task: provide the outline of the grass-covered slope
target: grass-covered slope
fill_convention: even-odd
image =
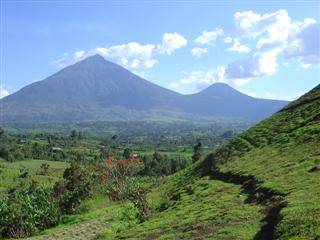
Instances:
[[[244,239],[253,239],[260,229],[260,221],[263,217],[263,207],[251,201],[251,194],[244,189],[239,185],[217,180],[213,180],[210,176],[202,176],[202,160],[190,167],[181,171],[174,175],[170,176],[168,180],[149,194],[149,202],[154,213],[144,222],[140,223],[134,221],[132,222],[127,218],[120,220],[116,218],[110,220],[110,226],[103,231],[99,239],[171,239]]]
[[[281,239],[316,239],[320,238],[320,84],[310,92],[271,117],[245,132],[218,149],[206,159],[206,166],[210,165],[216,171],[231,175],[246,176],[250,176],[254,177],[259,187],[269,189],[284,196],[283,200],[287,205],[280,210],[280,221],[275,227],[275,237]]]
[[[154,192],[151,199],[157,202],[158,210],[146,221],[115,232],[109,232],[101,239],[253,239],[257,240],[284,239],[320,239],[320,85],[309,93],[289,105],[284,109],[216,149],[202,160],[188,168],[170,177],[160,189]]]
[[[118,211],[108,218],[109,225],[97,235],[98,239],[211,239],[219,240],[244,239],[264,240],[281,239],[290,239],[316,240],[320,239],[320,85],[309,93],[259,124],[234,138],[191,166],[171,176],[158,188],[153,190],[148,196],[153,213],[144,223],[138,223],[130,212],[124,206],[116,205]],[[70,225],[70,232],[75,229]],[[46,239],[55,239],[48,236]]]

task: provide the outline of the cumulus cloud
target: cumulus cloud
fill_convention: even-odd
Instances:
[[[202,70],[196,71],[192,71],[188,76],[184,77],[179,80],[175,82],[172,82],[169,84],[171,87],[178,88],[184,85],[189,85],[191,84],[197,87],[196,88],[195,90],[200,90],[217,82],[225,82],[224,76],[225,74],[225,68],[222,66],[218,66],[215,70],[209,71],[200,71]]]
[[[74,59],[77,60],[81,60],[85,55],[85,51],[81,50],[82,51],[78,51],[74,53]]]
[[[273,39],[281,39],[285,40],[292,30],[296,28],[297,24],[290,18],[286,10],[279,10],[274,12],[261,15],[252,11],[236,12],[234,16],[236,24],[239,29],[241,34],[246,37],[254,38],[265,33],[269,37]]]
[[[92,50],[87,55],[99,54],[105,57],[107,57],[115,60],[123,66],[128,67],[135,69],[140,68],[150,68],[154,66],[157,62],[157,60],[153,58],[155,50],[156,50],[156,46],[152,44],[147,44],[143,45],[136,42],[129,42],[131,43],[112,46],[108,48],[99,47]]]
[[[213,70],[204,71],[200,70],[191,72],[188,76],[181,79],[170,84],[171,87],[179,88],[184,85],[192,85],[198,90],[208,86],[216,82],[224,82],[236,87],[244,85],[250,82],[254,78],[273,75],[278,71],[279,65],[278,58],[282,57],[287,62],[296,59],[302,68],[308,68],[313,64],[320,64],[320,32],[319,25],[315,19],[307,18],[303,21],[294,21],[288,14],[286,10],[279,10],[271,13],[260,14],[250,11],[238,12],[234,14],[238,34],[234,37],[227,36],[222,40],[227,44],[233,44],[226,50],[241,53],[247,53],[246,56],[235,60],[225,66],[221,66]],[[222,29],[215,29],[214,31],[208,32],[204,32],[194,41],[199,44],[209,45],[214,43],[218,37],[223,35]],[[193,48],[191,51],[192,54],[199,57],[207,51],[202,48]],[[267,92],[264,97],[273,98],[278,98]],[[291,100],[296,96],[285,98]]]
[[[162,40],[162,44],[159,46],[158,46],[160,53],[165,54],[171,55],[174,51],[186,45],[187,45],[187,39],[185,38],[181,35],[177,33],[165,33],[163,36]]]
[[[77,51],[73,54],[71,55],[67,53],[63,54],[63,56],[62,57],[51,62],[52,65],[54,65],[59,68],[62,68],[66,66],[74,63],[84,59],[86,56],[86,52],[83,50],[79,51]]]
[[[56,66],[58,68],[62,68],[69,64],[71,64],[71,62],[69,59],[69,54],[64,54],[63,56],[58,59],[51,61],[51,64]],[[69,61],[70,63],[68,63]]]
[[[306,19],[303,26],[298,30],[289,35],[288,42],[288,46],[285,50],[284,54],[286,58],[298,58],[305,64],[316,64],[320,63],[320,26],[315,20],[311,19]]]
[[[256,41],[256,47],[253,52],[244,59],[237,60],[229,64],[226,68],[226,77],[232,79],[251,79],[255,77],[268,76],[276,73],[279,65],[278,58],[282,54],[286,59],[295,58],[301,62],[301,67],[307,68],[311,64],[315,64],[319,63],[319,53],[320,49],[319,44],[319,38],[320,34],[319,25],[314,19],[306,18],[303,22],[291,20],[286,10],[279,10],[274,12],[261,15],[252,11],[238,12],[234,15],[235,20],[241,39],[248,39]],[[235,42],[232,48],[234,51],[241,49],[243,53],[250,49],[242,48],[240,42],[233,40]],[[226,41],[230,42],[230,38]]]
[[[219,66],[213,70],[205,71],[200,70],[196,71],[193,71],[185,77],[182,78],[177,81],[172,82],[168,85],[173,88],[179,88],[183,86],[190,85],[194,86],[194,90],[197,91],[201,90],[215,83],[222,82],[222,83],[226,83],[232,86],[236,87],[241,86],[251,81],[251,78],[228,78],[226,72],[227,68],[223,66]]]
[[[203,54],[208,53],[208,52],[207,48],[194,47],[191,51],[192,55],[196,56],[196,57],[200,58]]]
[[[151,68],[159,61],[154,57],[157,55],[171,55],[175,51],[187,45],[187,39],[181,35],[177,33],[167,33],[163,34],[161,43],[157,45],[153,44],[141,44],[137,42],[130,42],[126,44],[115,45],[110,47],[97,47],[88,51],[83,51],[85,50],[78,51],[71,55],[65,54],[59,59],[52,61],[51,63],[59,68],[62,68],[66,66],[77,62],[91,55],[99,54],[107,58],[111,59],[124,66],[133,69]]]
[[[246,46],[241,44],[239,40],[240,39],[235,38],[234,40],[233,38],[233,46],[227,49],[230,51],[234,51],[240,53],[247,53],[251,51],[251,49],[250,48]],[[229,41],[229,39],[226,40]]]
[[[179,88],[180,86],[179,82],[171,82],[169,85],[170,87],[175,88]]]
[[[224,37],[224,42],[227,43],[232,43],[233,39],[230,37],[226,37],[225,39]]]
[[[235,61],[227,66],[226,73],[226,77],[232,79],[244,79],[265,76],[272,75],[277,71],[278,65],[276,55],[277,57],[277,52],[270,52],[266,53],[254,53],[244,60]]]
[[[217,28],[212,31],[203,31],[202,34],[195,39],[195,42],[202,45],[213,45],[216,40],[218,37],[223,35],[223,30],[221,28]]]
[[[0,99],[5,97],[9,95],[9,91],[3,88],[3,86],[0,86]]]

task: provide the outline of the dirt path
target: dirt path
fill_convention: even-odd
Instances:
[[[107,227],[109,223],[107,221],[107,216],[103,216],[103,217],[96,218],[88,221],[68,226],[67,227],[48,234],[37,236],[32,237],[26,239],[33,240],[58,240],[56,239],[63,240],[86,240],[95,239],[100,235],[101,231]]]
[[[281,218],[280,213],[281,209],[287,206],[287,202],[285,202],[285,195],[280,193],[275,192],[270,189],[258,186],[258,182],[254,176],[244,176],[228,172],[225,173],[217,171],[212,171],[211,176],[214,179],[233,184],[242,185],[243,192],[249,195],[245,203],[253,204],[251,203],[258,204],[264,207],[263,211],[265,215],[261,222],[261,228],[254,238],[254,240],[271,240],[276,239],[276,227],[279,222]]]

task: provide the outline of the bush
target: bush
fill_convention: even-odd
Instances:
[[[41,175],[47,175],[49,170],[50,165],[47,163],[42,163],[40,167],[41,171],[40,172]]]
[[[140,170],[139,174],[143,176],[159,176],[170,175],[188,166],[191,162],[190,160],[178,157],[173,158],[173,157],[170,158],[166,155],[161,155],[160,153],[156,152],[151,156],[143,156],[142,160],[143,166],[144,167]]]
[[[59,199],[61,211],[65,214],[72,214],[76,212],[78,207],[82,201],[90,197],[91,195],[91,183],[89,173],[86,172],[84,168],[82,168],[78,163],[72,162],[70,167],[65,170],[63,176],[63,180],[55,184],[53,191],[55,198]]]
[[[8,196],[0,198],[0,236],[5,237],[21,238],[22,237],[30,236],[36,232],[59,224],[60,216],[59,203],[52,197],[50,189],[38,186],[34,181],[30,186],[14,190]]]
[[[137,216],[140,222],[144,222],[150,214],[150,211],[146,196],[148,189],[146,189],[135,175],[141,170],[141,161],[137,159],[132,154],[129,159],[117,159],[115,154],[108,159],[105,160],[105,165],[100,167],[100,169],[98,164],[99,171],[104,170],[100,175],[101,180],[106,182],[106,188],[110,198],[117,201],[121,200],[124,201],[129,200],[134,206],[137,210]]]

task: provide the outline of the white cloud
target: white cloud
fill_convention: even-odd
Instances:
[[[72,63],[69,58],[68,56],[69,56],[68,54],[64,54],[63,56],[58,59],[51,61],[50,65],[51,64],[54,65],[58,68],[62,68],[70,64],[72,64]]]
[[[246,58],[242,58],[232,62],[226,66],[214,70],[204,71],[193,71],[189,76],[172,83],[171,86],[180,87],[184,85],[193,85],[199,89],[217,82],[225,82],[233,86],[241,86],[247,84],[254,78],[273,75],[278,71],[279,66],[278,59],[280,56],[284,57],[286,62],[296,59],[302,68],[307,68],[314,64],[319,65],[320,55],[320,35],[319,24],[313,19],[307,18],[303,21],[295,21],[291,19],[286,10],[279,10],[274,12],[263,14],[259,14],[252,11],[238,12],[234,15],[239,35],[236,37],[224,37],[224,42],[228,44],[234,44],[227,50],[242,53],[250,53]],[[221,31],[205,32],[195,40],[200,44],[213,44],[217,37],[223,34],[222,29]],[[278,99],[278,97],[270,93],[266,93],[265,97],[273,99]],[[292,100],[296,96],[283,98],[288,100]],[[253,44],[254,47],[248,48]]]
[[[239,29],[241,39],[249,38],[256,41],[256,50],[245,59],[235,61],[229,64],[226,69],[226,77],[233,79],[244,79],[272,75],[276,73],[279,65],[278,58],[281,55],[288,59],[290,58],[295,59],[302,63],[300,67],[309,67],[310,65],[319,63],[320,39],[320,33],[319,26],[314,19],[307,18],[302,22],[292,20],[289,16],[286,10],[279,10],[272,13],[268,13],[261,15],[252,11],[238,12],[234,15],[236,23]],[[233,50],[240,49],[241,43],[234,40]],[[249,49],[242,48],[243,53]]]
[[[300,66],[302,69],[306,69],[310,68],[311,64],[307,64],[303,62],[300,62]]]
[[[284,97],[280,97],[275,94],[268,92],[265,93],[265,98],[275,100],[280,100],[293,101],[297,99],[303,95],[302,93],[295,94],[291,96]]]
[[[187,39],[185,38],[181,35],[177,33],[165,33],[163,36],[162,40],[162,44],[159,46],[158,46],[160,53],[165,54],[171,55],[174,51],[186,45],[187,45]]]
[[[266,53],[255,53],[250,55],[246,60],[236,61],[228,65],[226,71],[226,77],[232,79],[244,79],[264,76],[273,75],[277,71],[278,65],[276,57],[278,53],[274,52],[270,52]]]
[[[293,94],[295,95],[288,97],[286,97],[282,100],[292,101],[296,100],[302,96],[303,94],[304,93],[300,93],[298,94]]]
[[[143,78],[147,78],[149,74],[145,71],[133,70],[132,69],[132,73],[134,73],[134,74],[139,76]]]
[[[221,28],[217,28],[212,31],[203,31],[201,35],[195,39],[195,42],[199,44],[206,45],[210,45],[214,44],[214,43],[218,37],[223,35],[223,30]]]
[[[237,12],[234,16],[236,23],[240,30],[240,33],[245,37],[254,38],[262,34],[266,33],[267,37],[274,39],[281,39],[285,40],[290,33],[292,29],[297,28],[296,23],[292,21],[288,14],[286,10],[279,10],[274,12],[261,15],[252,11]]]
[[[156,50],[156,45],[150,44],[142,45],[136,42],[131,42],[127,44],[115,45],[108,48],[99,47],[89,51],[87,55],[99,54],[105,57],[107,57],[115,60],[122,65],[126,67],[129,67],[133,69],[142,68],[150,68],[154,66],[157,62],[157,60],[153,58]]]
[[[225,68],[222,66],[218,66],[215,70],[211,71],[200,71],[202,70],[197,71],[193,71],[186,77],[182,78],[179,80],[175,82],[171,82],[169,86],[176,88],[180,87],[184,85],[194,85],[196,89],[194,90],[200,90],[217,82],[226,82],[224,78],[225,72]]]
[[[179,88],[180,86],[181,85],[177,82],[172,82],[168,85],[171,87],[175,88]]]
[[[226,78],[228,83],[232,86],[233,86],[237,87],[242,86],[248,83],[253,79],[251,78],[245,78],[241,79],[243,78],[228,79],[226,75],[225,78]]]
[[[191,50],[192,55],[196,56],[196,57],[200,58],[203,54],[208,53],[208,52],[207,48],[204,48],[196,47]]]
[[[266,92],[265,95],[267,99],[277,100],[278,98],[275,94],[268,92]]]
[[[284,54],[286,58],[297,58],[305,64],[316,64],[320,63],[320,25],[312,19],[305,19],[304,24],[296,31],[290,34],[288,38],[288,45],[285,50]]]
[[[257,97],[257,93],[255,92],[254,92],[243,91],[241,92],[249,96],[253,97]]]
[[[224,42],[227,43],[232,43],[233,39],[234,38],[229,37],[225,37],[227,38],[224,38]]]
[[[183,47],[187,44],[187,39],[181,35],[177,33],[165,33],[162,38],[162,42],[158,45],[152,44],[141,44],[137,42],[130,42],[126,44],[115,45],[110,47],[97,47],[86,52],[84,50],[78,51],[71,55],[65,54],[59,59],[52,61],[51,63],[59,68],[62,68],[66,66],[77,62],[87,57],[95,54],[99,54],[105,57],[115,61],[119,64],[132,69],[152,68],[158,61],[155,57],[157,55],[171,55],[175,51]]]
[[[85,55],[85,51],[83,50],[79,51],[78,51],[74,53],[74,59],[77,61],[81,60]]]
[[[197,70],[199,71],[193,71],[186,77],[182,78],[178,81],[172,82],[168,85],[171,87],[178,88],[182,86],[189,85],[190,85],[194,86],[196,91],[201,90],[215,83],[219,82],[226,83],[232,86],[236,87],[241,86],[251,81],[251,78],[229,78],[226,74],[226,68],[223,66],[218,66],[216,69],[207,71]]]
[[[3,86],[0,86],[0,99],[5,97],[9,95],[9,91],[3,88]]]
[[[84,59],[86,56],[86,52],[83,50],[79,50],[81,51],[77,51],[72,55],[71,56],[67,53],[64,53],[61,58],[58,59],[51,62],[51,64],[52,64],[59,68],[62,68],[66,66],[77,62]]]
[[[251,49],[250,48],[246,46],[241,44],[239,40],[240,39],[235,38],[234,40],[233,38],[233,46],[227,49],[230,51],[234,51],[240,53],[247,53],[251,51]]]

